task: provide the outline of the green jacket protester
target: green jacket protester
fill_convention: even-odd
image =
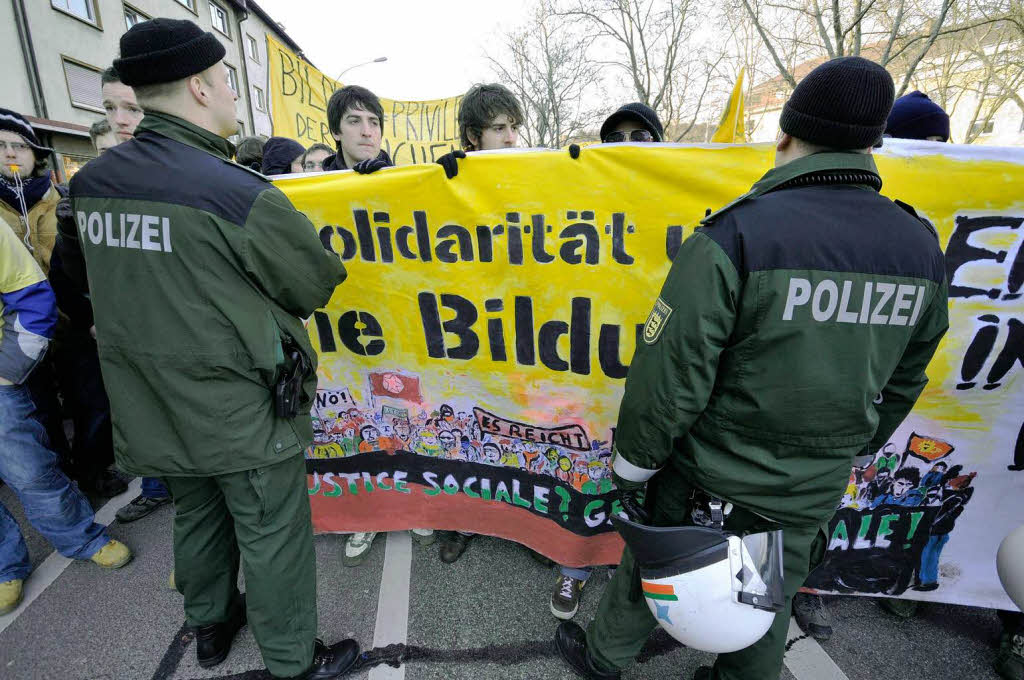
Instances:
[[[647,322],[628,375],[616,432],[613,470],[619,487],[637,487],[668,465],[691,483],[738,506],[789,526],[811,526],[831,518],[847,483],[855,456],[881,449],[911,409],[927,382],[926,368],[948,326],[944,259],[934,230],[911,210],[877,194],[882,184],[870,154],[820,152],[769,171],[748,193],[711,216],[683,243]]]
[[[232,162],[233,146],[226,140],[174,116],[149,111],[137,129],[135,139],[118,146],[86,165],[70,182],[75,224],[62,224],[60,249],[68,271],[85,287],[85,268],[93,304],[102,371],[111,402],[117,465],[127,473],[155,476],[210,476],[251,469],[282,461],[305,449],[313,440],[309,412],[316,386],[316,358],[301,320],[326,304],[346,273],[339,259],[324,250],[313,226],[267,178]],[[276,417],[271,390],[281,372],[288,369],[282,343],[296,345],[315,369],[303,383],[304,400],[295,419]]]

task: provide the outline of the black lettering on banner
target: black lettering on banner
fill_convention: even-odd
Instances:
[[[423,292],[418,295],[421,318],[423,324],[428,355],[433,358],[444,358],[466,360],[473,358],[479,350],[479,338],[471,327],[477,320],[478,314],[474,305],[466,298],[452,294],[441,294],[440,301],[441,305],[455,312],[455,317],[442,323],[440,317],[436,296],[431,293]],[[446,350],[444,332],[459,337],[459,345]]]
[[[983,324],[976,332],[965,352],[961,368],[961,382],[956,385],[956,390],[969,390],[977,385],[976,379],[993,354],[1003,321],[998,315],[986,314],[978,317],[978,321]],[[1001,386],[1005,377],[1015,365],[1024,366],[1024,323],[1018,318],[1012,317],[1004,321],[1007,329],[1002,349],[996,355],[987,375],[983,390],[994,390]]]
[[[351,310],[346,312],[339,318],[338,325],[339,337],[346,348],[355,354],[363,356],[373,356],[381,354],[386,346],[382,338],[383,332],[379,323],[373,315],[367,312]],[[374,338],[364,346],[359,341],[359,337]],[[357,323],[362,323],[362,328],[357,327]]]
[[[683,234],[683,227],[678,225],[672,225],[667,228],[666,237],[666,255],[669,261],[673,261],[681,246]]]
[[[987,229],[1012,230],[1019,229],[1024,222],[1024,218],[1019,217],[997,216],[975,217],[957,216],[954,230],[946,247],[945,258],[950,297],[963,297],[986,296],[991,299],[997,299],[1003,291],[999,288],[994,287],[987,290],[967,285],[957,284],[955,277],[960,269],[972,262],[981,261],[993,261],[998,264],[1003,264],[1008,254],[1006,250],[993,250],[973,245],[969,242],[973,234]],[[1021,296],[1020,290],[1024,280],[1024,246],[1021,246],[1007,276],[1008,282],[1008,291],[1003,299],[1015,299]]]
[[[281,92],[284,97],[288,97],[292,96],[298,92],[298,83],[294,76],[294,63],[291,57],[281,49],[278,53],[280,58],[281,70]]]
[[[318,334],[321,352],[324,353],[337,352],[337,347],[332,330],[329,316],[325,313],[321,311],[315,311],[313,315]]]

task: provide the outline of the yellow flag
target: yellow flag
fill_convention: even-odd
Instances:
[[[747,141],[745,132],[743,83],[745,72],[745,67],[740,72],[725,110],[722,115],[719,126],[711,140],[716,143],[743,143]]]

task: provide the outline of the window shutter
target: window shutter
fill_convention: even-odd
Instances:
[[[71,100],[73,104],[102,110],[101,75],[99,71],[84,67],[69,61],[64,61],[64,68]]]

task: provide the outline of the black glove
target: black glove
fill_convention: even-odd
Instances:
[[[647,525],[650,520],[650,513],[645,509],[643,499],[644,487],[633,489],[620,489],[618,499],[623,510],[626,514],[629,520],[639,524]]]
[[[74,215],[70,197],[65,196],[58,200],[55,210],[55,214],[58,224],[64,226],[66,230],[74,232],[76,228],[74,220]]]
[[[370,174],[386,167],[390,167],[387,161],[377,156],[376,158],[368,159],[361,161],[355,164],[352,169],[360,174]]]
[[[579,158],[580,152],[580,146],[577,144],[569,144],[568,150],[570,157],[575,160]]]
[[[442,166],[448,179],[454,178],[458,173],[458,166],[457,159],[466,158],[465,152],[461,150],[456,150],[439,157],[436,162]]]

